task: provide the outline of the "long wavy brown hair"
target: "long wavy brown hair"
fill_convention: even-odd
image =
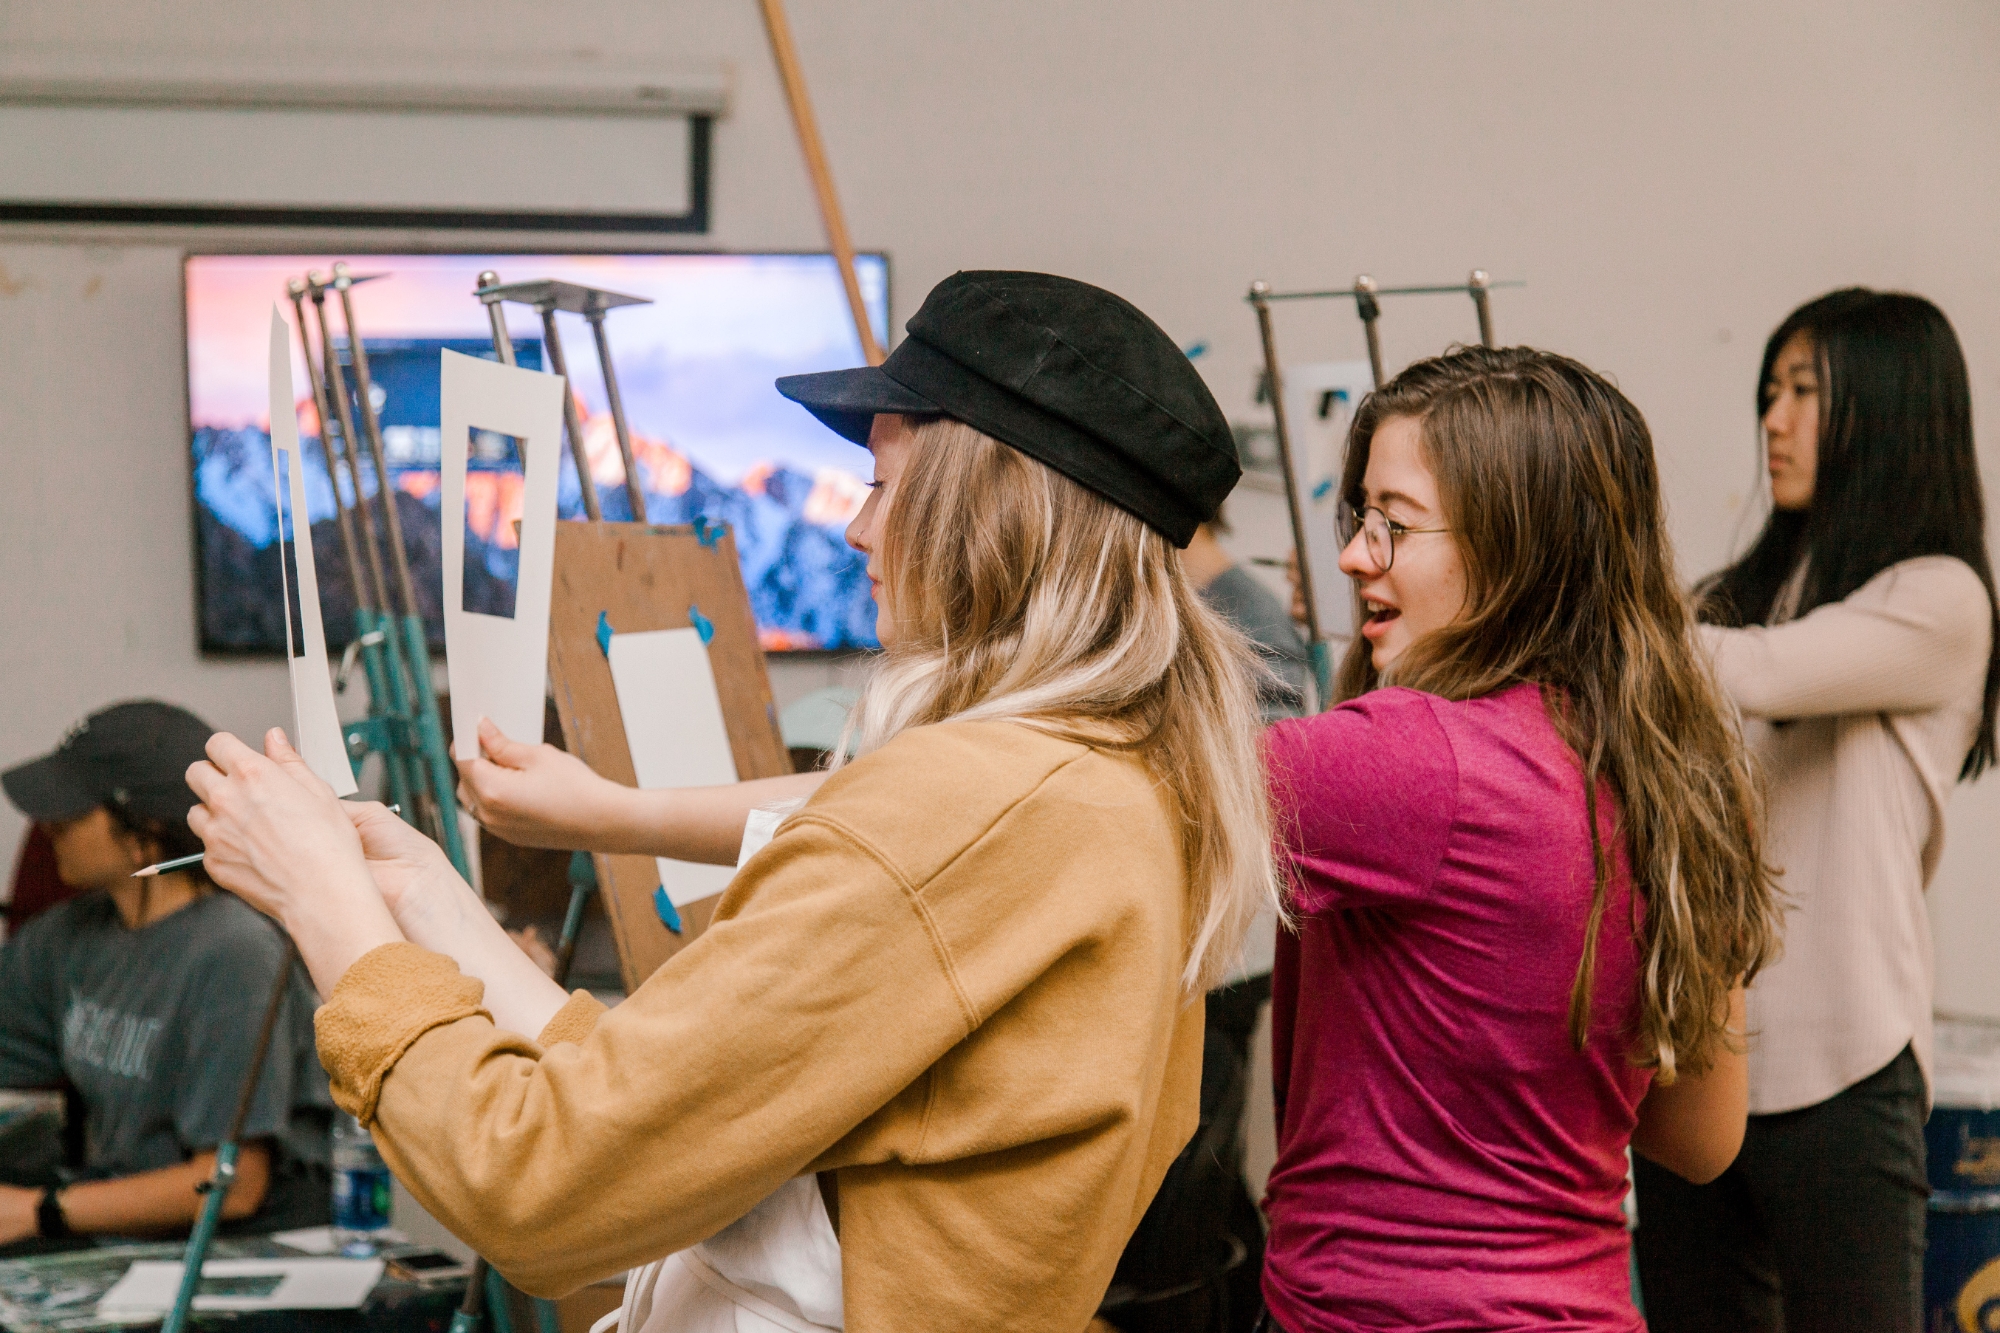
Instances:
[[[1605,379],[1570,358],[1536,350],[1471,348],[1417,363],[1363,401],[1351,427],[1342,482],[1343,500],[1359,509],[1372,436],[1388,418],[1413,417],[1467,574],[1466,604],[1455,621],[1414,641],[1381,680],[1359,638],[1342,663],[1338,691],[1344,699],[1388,683],[1462,701],[1526,682],[1539,683],[1552,720],[1580,761],[1596,876],[1570,1008],[1570,1035],[1580,1050],[1586,1040],[1612,861],[1600,831],[1599,790],[1609,786],[1641,910],[1629,923],[1641,952],[1642,1008],[1634,1058],[1666,1080],[1708,1067],[1727,1034],[1727,997],[1775,956],[1779,922],[1774,880],[1762,857],[1758,790],[1739,733],[1695,641],[1693,612],[1676,578],[1649,429],[1633,404]]]

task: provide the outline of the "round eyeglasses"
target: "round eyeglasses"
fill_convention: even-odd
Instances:
[[[1363,537],[1370,560],[1381,571],[1386,573],[1393,567],[1396,541],[1403,536],[1448,532],[1449,528],[1412,528],[1391,520],[1379,507],[1369,506],[1358,512],[1343,503],[1339,512],[1339,529],[1344,546],[1351,544],[1357,534]]]

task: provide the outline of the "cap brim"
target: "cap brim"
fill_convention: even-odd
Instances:
[[[99,798],[62,752],[56,752],[0,773],[0,783],[10,801],[30,819],[43,822],[73,819],[87,813],[101,802]]]
[[[895,380],[878,367],[859,368],[788,376],[776,380],[777,392],[804,407],[832,431],[859,445],[866,446],[874,417],[882,413],[925,415],[940,414],[945,410],[931,400]]]

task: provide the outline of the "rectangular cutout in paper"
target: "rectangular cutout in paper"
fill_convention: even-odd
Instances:
[[[519,536],[515,521],[506,516],[518,504],[525,476],[521,440],[515,436],[474,426],[469,433],[467,469],[468,478],[463,535],[466,551],[479,554],[463,561],[459,604],[463,610],[513,619],[518,602]]]
[[[707,649],[696,628],[612,634],[607,652],[625,733],[640,789],[725,785],[739,780]],[[721,893],[735,873],[733,867],[699,864],[658,858],[658,870],[669,899],[678,907]]]
[[[292,741],[311,770],[332,788],[337,797],[358,791],[335,705],[321,613],[309,522],[290,523],[290,518],[308,513],[291,375],[290,343],[287,326],[274,304],[269,329],[269,398],[274,495],[279,521],[279,562],[287,612],[287,656],[293,707]]]
[[[478,756],[477,722],[485,716],[511,739],[532,744],[540,740],[543,726],[560,439],[565,383],[560,377],[445,351],[441,355],[441,436],[461,445],[442,451],[441,500],[443,601],[455,755],[464,759]],[[521,461],[519,486],[491,489],[497,500],[496,530],[519,534],[510,615],[465,607],[468,468],[473,453],[493,437],[507,439]]]

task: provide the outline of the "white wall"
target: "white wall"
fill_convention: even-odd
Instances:
[[[1288,0],[1252,7],[1116,0],[965,5],[793,0],[793,20],[857,243],[892,252],[898,325],[933,283],[958,267],[1041,267],[1102,283],[1132,298],[1182,340],[1211,343],[1202,365],[1227,409],[1245,414],[1257,347],[1243,291],[1258,276],[1282,286],[1339,285],[1361,270],[1388,282],[1456,280],[1475,264],[1530,285],[1496,297],[1499,335],[1571,352],[1617,377],[1654,424],[1685,571],[1714,568],[1749,523],[1758,472],[1751,405],[1761,338],[1792,306],[1838,284],[1908,287],[1940,301],[1964,338],[1981,422],[2000,412],[2000,275],[1991,234],[2000,206],[2000,11],[1983,0],[1601,6],[1574,0],[1401,4]],[[0,238],[0,760],[43,748],[89,706],[141,690],[183,700],[230,727],[254,727],[283,712],[277,668],[195,655],[177,291],[179,237],[107,234],[95,242],[19,228]],[[733,113],[717,127],[714,246],[813,247],[821,235],[750,0],[580,6],[500,0],[330,5],[213,0],[197,7],[77,0],[5,11],[9,43],[91,44],[108,34],[172,61],[242,34],[301,61],[358,31],[383,50],[565,51],[731,64],[737,77]],[[2000,859],[2000,780],[1960,793],[1935,898],[1943,1005],[2000,1015],[2000,922],[1991,869]],[[1422,297],[1389,306],[1386,350],[1398,364],[1474,331],[1467,302]],[[1285,311],[1280,336],[1299,360],[1360,354],[1350,307]],[[787,698],[830,677],[830,667],[778,669]],[[18,826],[0,813],[0,846]]]

